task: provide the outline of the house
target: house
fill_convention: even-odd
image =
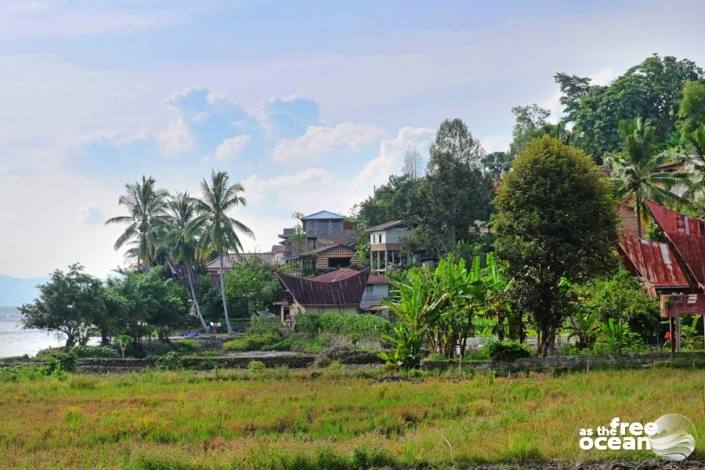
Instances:
[[[390,282],[387,277],[371,273],[368,277],[366,286],[360,304],[360,309],[364,311],[369,311],[374,312],[382,310],[381,305],[381,301],[389,296],[389,288]],[[349,268],[343,268],[330,272],[311,278],[313,280],[323,282],[330,282],[342,280],[357,275],[359,271]]]
[[[309,279],[280,272],[277,272],[277,276],[285,293],[285,299],[276,303],[280,307],[281,323],[293,323],[297,315],[306,314],[341,313],[357,313],[364,293],[370,271],[367,269],[353,273],[346,272],[338,277],[319,279]]]
[[[352,266],[361,263],[355,256],[356,252],[352,247],[345,245],[337,244],[335,245],[325,246],[294,256],[284,258],[284,262],[288,262],[298,267],[300,272],[326,272],[335,269]]]
[[[327,210],[323,210],[300,218],[301,227],[284,228],[279,237],[286,248],[285,257],[290,257],[322,248],[337,245],[349,245],[355,240],[355,227],[353,223],[346,221],[344,216]]]
[[[634,275],[640,278],[651,295],[660,299],[660,310],[661,316],[669,319],[669,329],[673,340],[671,345],[673,353],[680,350],[680,320],[683,315],[705,315],[705,220],[689,217],[650,201],[645,202],[656,223],[666,236],[667,242],[663,243],[639,239],[628,233],[623,233],[620,238],[618,249],[625,268]]]
[[[403,250],[402,243],[411,232],[402,220],[394,220],[369,228],[365,231],[369,234],[370,265],[373,272],[378,273],[385,273],[397,266],[411,263],[411,254]]]

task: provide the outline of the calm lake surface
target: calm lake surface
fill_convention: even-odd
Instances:
[[[35,330],[26,330],[22,328],[20,321],[20,314],[15,307],[0,307],[0,357],[20,356],[26,354],[32,356],[41,350],[50,347],[55,347],[63,345],[63,340],[56,337],[56,335],[41,331]]]

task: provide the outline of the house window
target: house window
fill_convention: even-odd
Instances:
[[[366,285],[365,292],[369,294],[370,293],[372,293],[374,289],[372,285],[368,285],[367,287]]]

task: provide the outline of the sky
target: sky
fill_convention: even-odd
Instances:
[[[0,274],[15,277],[41,276],[78,261],[91,273],[102,277],[125,262],[122,252],[112,250],[121,227],[103,225],[107,218],[125,213],[117,203],[125,184],[151,174],[161,188],[199,194],[199,183],[215,169],[244,184],[248,205],[230,214],[254,229],[255,239],[242,239],[247,250],[268,251],[283,227],[293,225],[291,213],[327,210],[347,214],[392,174],[400,173],[404,152],[413,145],[425,157],[435,131],[444,118],[462,118],[487,151],[505,150],[512,138],[512,106],[536,103],[551,110],[553,120],[560,116],[559,94],[552,75],[561,72],[593,77],[594,83],[606,83],[653,53],[688,58],[705,67],[704,1],[416,1],[316,1],[118,0],[2,0],[0,10]]]

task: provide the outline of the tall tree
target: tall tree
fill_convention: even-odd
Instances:
[[[484,153],[479,141],[475,139],[463,121],[459,119],[443,121],[430,148],[430,157],[428,165],[426,187],[424,191],[425,205],[421,218],[422,229],[417,232],[434,238],[426,244],[435,254],[442,254],[452,249],[457,241],[468,237],[470,227],[478,220],[487,220],[492,191],[492,179],[482,174],[481,163]]]
[[[129,215],[110,218],[104,223],[109,224],[129,224],[123,233],[119,236],[114,245],[116,251],[122,248],[126,243],[132,247],[126,252],[126,256],[136,258],[138,267],[144,269],[153,264],[156,256],[155,229],[165,221],[165,210],[168,193],[155,187],[155,180],[151,177],[143,176],[141,181],[125,185],[126,193],[119,198],[119,204],[127,208]]]
[[[585,153],[549,136],[544,136],[529,143],[515,161],[511,172],[505,174],[494,202],[497,211],[491,223],[496,237],[495,246],[498,257],[508,262],[510,274],[514,280],[511,291],[517,310],[531,314],[540,333],[539,350],[544,357],[553,346],[556,332],[570,311],[568,297],[561,289],[561,278],[579,281],[611,271],[618,264],[613,250],[617,239],[617,219],[609,181]]]
[[[606,166],[611,169],[613,178],[619,195],[623,200],[633,203],[636,211],[638,236],[642,237],[642,220],[646,213],[645,203],[646,199],[651,199],[661,203],[671,204],[684,202],[683,198],[670,191],[674,186],[681,185],[685,187],[689,185],[689,175],[684,172],[665,172],[658,167],[668,161],[667,153],[655,151],[655,132],[650,123],[643,121],[640,117],[632,120],[620,122],[620,133],[623,139],[621,151],[609,155],[605,162]]]
[[[168,253],[168,261],[173,271],[186,280],[189,297],[195,309],[202,326],[205,330],[209,329],[203,317],[195,287],[195,266],[199,258],[199,251],[197,247],[198,239],[202,228],[199,224],[196,207],[197,201],[186,192],[180,193],[178,192],[168,200],[167,207],[166,221],[163,241]]]
[[[599,163],[607,153],[617,151],[621,146],[618,122],[640,117],[651,122],[654,128],[655,144],[662,147],[673,138],[684,84],[690,81],[703,79],[703,70],[690,60],[679,60],[672,56],[661,57],[654,54],[606,86],[590,86],[588,79],[557,73],[556,78],[564,94],[562,101],[565,107],[566,122],[573,125],[577,145],[594,157]]]
[[[684,136],[695,131],[699,127],[705,124],[705,82],[701,81],[693,81],[685,84],[683,91],[683,97],[681,101],[678,115],[679,119],[679,128]]]
[[[549,131],[549,124],[547,119],[550,115],[550,111],[542,108],[535,104],[528,106],[516,106],[512,108],[512,113],[515,117],[515,123],[513,129],[513,140],[510,146],[509,154],[512,159],[516,157],[531,140]]]
[[[212,171],[210,183],[204,179],[201,184],[202,199],[198,201],[198,210],[200,214],[198,223],[203,225],[203,233],[201,237],[201,246],[216,252],[220,260],[219,272],[220,288],[226,325],[229,335],[233,333],[229,315],[224,284],[224,270],[223,257],[231,251],[240,252],[243,248],[237,232],[253,237],[253,231],[240,221],[229,216],[228,211],[237,207],[246,206],[246,199],[242,194],[244,190],[243,186],[239,183],[230,184],[228,174],[224,172],[218,172]]]
[[[25,304],[19,309],[23,316],[22,320],[24,328],[33,328],[53,331],[63,334],[66,339],[65,348],[87,344],[89,328],[102,320],[106,311],[103,288],[101,281],[85,273],[79,264],[72,264],[66,272],[59,270],[53,272],[49,281],[39,287],[39,296],[32,304]]]
[[[406,149],[402,171],[403,174],[413,179],[415,179],[421,176],[421,157],[418,148],[414,146],[411,146]]]

